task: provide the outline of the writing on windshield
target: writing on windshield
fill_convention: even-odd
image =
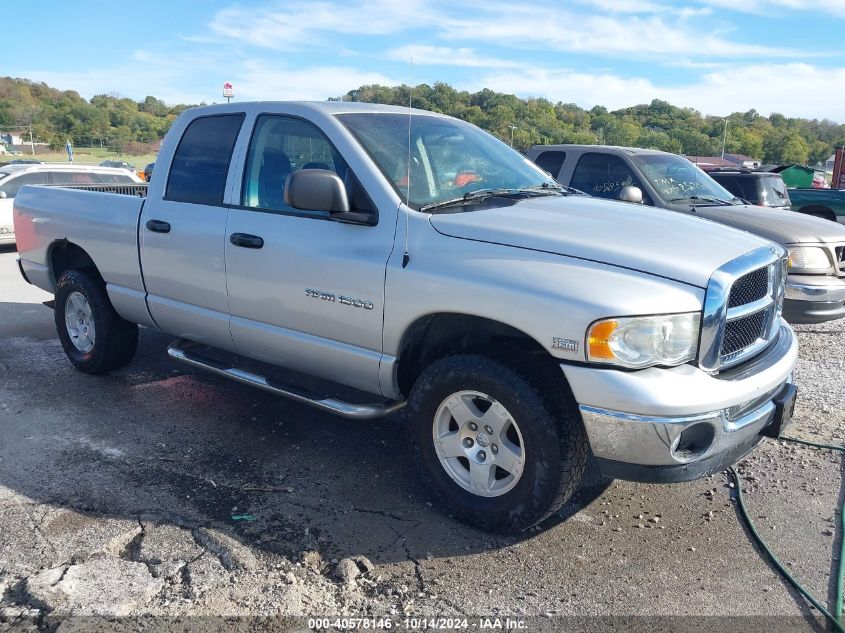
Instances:
[[[652,184],[660,197],[667,202],[684,198],[709,198],[729,202],[735,197],[698,167],[683,157],[669,154],[642,154],[633,157],[646,177]]]

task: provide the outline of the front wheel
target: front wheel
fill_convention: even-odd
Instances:
[[[457,518],[482,529],[497,532],[516,532],[532,526],[556,512],[576,489],[586,462],[588,442],[576,409],[555,395],[541,393],[529,377],[496,360],[476,355],[459,355],[438,360],[424,371],[414,385],[408,405],[411,442],[418,469],[443,506]]]
[[[68,358],[77,369],[86,373],[97,374],[119,368],[129,363],[135,354],[138,338],[138,328],[136,324],[125,321],[115,311],[108,297],[105,285],[98,277],[86,271],[70,270],[61,275],[56,288],[55,320],[60,341]]]

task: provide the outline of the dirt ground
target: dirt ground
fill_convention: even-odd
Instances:
[[[592,474],[560,516],[520,538],[492,536],[457,523],[432,504],[411,467],[399,416],[372,423],[349,422],[173,363],[164,351],[173,338],[142,328],[138,357],[127,367],[108,376],[86,376],[70,368],[56,337],[52,311],[40,304],[51,297],[22,281],[17,272],[14,250],[0,250],[0,629],[76,630],[73,616],[103,615],[132,629],[132,617],[372,615],[538,616],[542,618],[612,616],[768,616],[792,629],[820,630],[807,603],[782,582],[746,537],[726,475],[669,486],[604,481]],[[782,561],[824,603],[832,603],[834,554],[838,547],[837,504],[842,502],[843,458],[829,452],[766,439],[740,466],[754,518]],[[845,435],[845,321],[798,328],[802,356],[795,374],[800,394],[792,435],[842,445]]]

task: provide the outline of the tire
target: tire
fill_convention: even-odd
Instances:
[[[577,488],[586,464],[588,445],[582,422],[572,400],[565,401],[556,395],[569,390],[559,382],[554,390],[538,390],[539,378],[526,371],[519,371],[500,361],[477,355],[456,355],[437,360],[424,370],[413,386],[407,407],[409,438],[417,468],[439,502],[453,517],[486,531],[508,533],[522,531],[542,521],[557,511]],[[487,420],[505,420],[502,425],[491,424],[492,436],[485,429]]]
[[[62,274],[58,281],[56,290],[55,321],[60,341],[68,358],[75,368],[88,374],[99,374],[123,367],[131,361],[136,351],[138,338],[138,326],[123,319],[116,313],[108,297],[105,285],[99,277],[87,271],[70,270]]]

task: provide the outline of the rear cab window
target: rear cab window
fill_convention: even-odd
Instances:
[[[791,205],[786,186],[781,176],[776,175],[759,178],[759,190],[760,198],[767,206],[776,207],[787,207]]]
[[[200,117],[193,120],[188,126],[183,134],[172,160],[165,195],[165,200],[177,202],[222,206],[232,152],[245,117],[243,113]]]

